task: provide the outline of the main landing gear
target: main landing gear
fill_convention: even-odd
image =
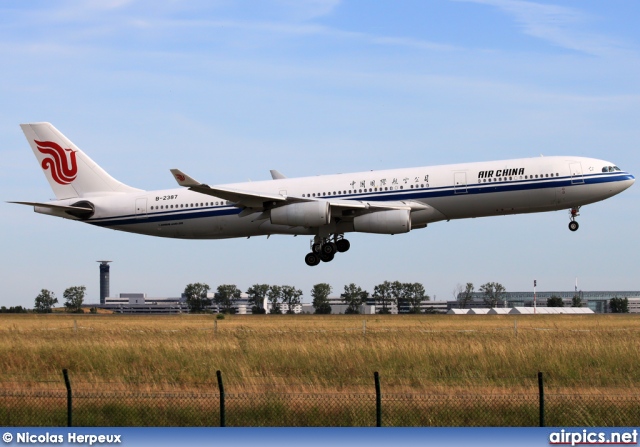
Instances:
[[[581,208],[577,207],[579,208],[572,208],[570,211],[570,218],[571,220],[569,224],[569,229],[573,232],[577,231],[579,227],[579,223],[574,219],[579,216],[579,209]]]
[[[311,244],[311,252],[305,256],[305,263],[310,266],[318,265],[321,262],[329,262],[333,260],[336,253],[339,252],[341,253],[349,250],[350,244],[348,240],[344,239],[344,235],[340,234],[332,237],[326,238],[315,237]]]

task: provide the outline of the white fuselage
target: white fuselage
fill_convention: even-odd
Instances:
[[[633,184],[634,176],[615,167],[613,163],[591,158],[554,156],[535,158],[399,169],[299,178],[288,178],[256,182],[221,185],[226,188],[295,198],[336,199],[375,203],[385,202],[425,204],[428,208],[411,212],[413,228],[421,228],[432,222],[442,220],[571,209],[602,200],[619,193]],[[273,224],[265,213],[246,212],[229,201],[183,188],[165,190],[124,193],[82,198],[95,205],[95,213],[84,222],[117,230],[163,237],[194,239],[213,239],[278,234],[318,234],[317,228]],[[322,232],[329,234],[355,231],[349,219],[336,214]],[[61,211],[35,206],[38,212],[79,220]],[[54,202],[62,205],[73,205],[79,198]]]

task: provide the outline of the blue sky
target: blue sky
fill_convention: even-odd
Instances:
[[[192,2],[113,0],[109,1],[7,1],[0,3],[0,147],[4,170],[0,178],[3,200],[47,200],[53,196],[19,127],[22,122],[50,121],[119,181],[144,189],[174,188],[169,168],[179,168],[208,184],[267,179],[272,168],[289,177],[545,155],[577,155],[607,159],[637,176],[640,172],[640,35],[637,25],[640,7],[637,2],[480,0],[405,1],[273,0],[241,2],[230,0]],[[304,264],[309,238],[279,236],[217,241],[168,240],[116,232],[33,213],[29,207],[1,203],[1,304],[30,306],[42,287],[54,291],[60,300],[66,286],[86,285],[88,302],[98,301],[98,259],[112,259],[111,293],[145,292],[150,296],[178,296],[188,283],[237,284],[243,291],[254,283],[289,284],[302,289],[307,302],[314,283],[329,282],[337,295],[351,281],[369,290],[384,280],[422,283],[433,298],[450,299],[457,283],[500,281],[508,291],[528,290],[537,278],[539,290],[571,290],[577,276],[582,290],[638,290],[638,185],[617,197],[582,208],[578,233],[569,233],[567,212],[443,222],[407,234],[394,236],[351,234],[352,249],[332,262],[311,269]]]

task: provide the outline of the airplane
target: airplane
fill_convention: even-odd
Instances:
[[[306,265],[313,266],[333,260],[335,255],[349,250],[350,244],[344,234],[354,232],[395,235],[409,232],[439,221],[490,216],[569,210],[569,230],[576,231],[579,226],[576,219],[582,206],[609,198],[629,188],[635,181],[634,176],[608,161],[576,156],[555,156],[373,171],[299,178],[288,178],[275,169],[271,171],[271,180],[209,186],[196,180],[177,168],[170,170],[180,188],[148,191],[128,186],[113,178],[51,124],[44,122],[20,125],[57,199],[49,202],[9,202],[33,206],[35,212],[83,222],[116,230],[162,237],[190,239],[212,239],[280,235],[311,235],[310,251],[305,257]]]

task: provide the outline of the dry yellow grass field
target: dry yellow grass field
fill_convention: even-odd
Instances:
[[[638,387],[640,355],[640,318],[630,315],[460,316],[408,315],[396,316],[360,315],[230,316],[218,321],[214,315],[136,316],[110,315],[21,315],[5,314],[0,317],[0,367],[3,372],[1,387],[44,386],[48,381],[60,383],[62,368],[68,369],[74,383],[80,386],[138,389],[216,389],[216,369],[223,372],[227,392],[351,392],[372,391],[374,371],[379,371],[385,391],[468,392],[469,388],[481,393],[503,392],[536,386],[536,373],[543,370],[548,386],[560,389],[589,390],[605,388],[622,392]]]

